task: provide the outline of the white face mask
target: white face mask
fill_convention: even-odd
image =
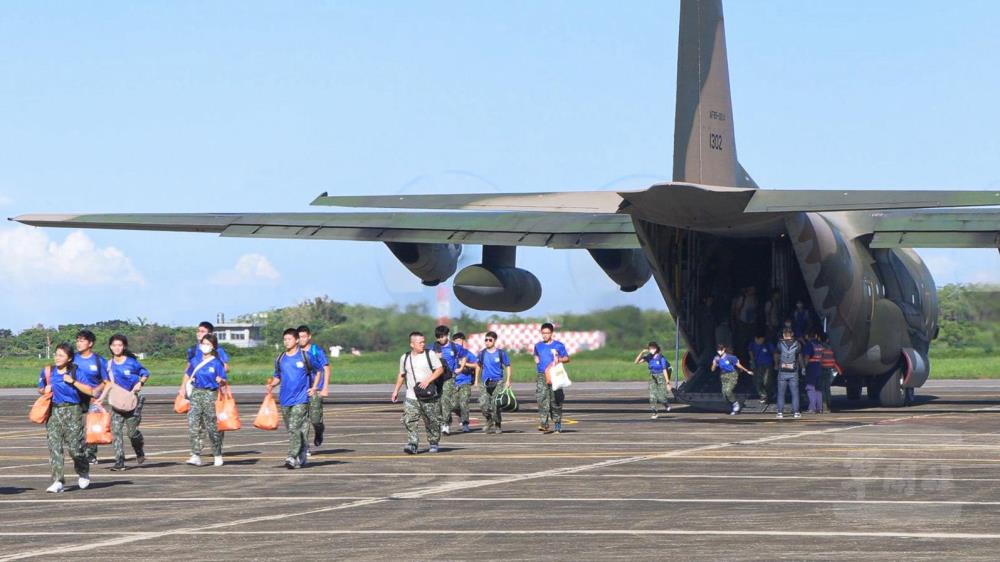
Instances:
[[[725,351],[724,350],[720,350],[717,352],[720,357],[724,355],[725,353]]]
[[[201,350],[203,354],[207,354],[212,352],[213,351],[213,347],[209,344],[207,344],[203,343],[199,345],[199,349]]]
[[[652,348],[651,348],[649,349],[648,350],[649,354],[654,355],[656,354],[656,350]]]

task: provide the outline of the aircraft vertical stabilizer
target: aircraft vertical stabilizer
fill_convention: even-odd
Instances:
[[[721,0],[682,0],[681,4],[674,144],[673,181],[733,187],[758,187],[737,160],[723,15]]]

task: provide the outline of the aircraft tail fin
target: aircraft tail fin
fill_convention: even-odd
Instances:
[[[681,7],[677,73],[677,89],[675,123],[673,181],[709,185],[757,188],[756,184],[737,161],[723,14],[721,0],[681,0]]]

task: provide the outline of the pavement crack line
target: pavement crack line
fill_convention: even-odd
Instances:
[[[412,491],[313,509],[246,518],[221,523],[138,534],[126,535],[102,541],[94,541],[76,545],[62,546],[47,549],[26,551],[2,557],[0,561],[15,560],[88,551],[166,537],[264,522],[270,522],[379,504],[397,500],[413,500],[439,494],[545,478],[554,477],[610,467],[722,449],[737,446],[749,446],[802,437],[836,433],[874,426],[887,421],[895,422],[931,416],[936,414],[919,414],[857,425],[799,432],[715,444],[648,455],[641,455],[609,460],[571,467],[560,468],[488,479],[449,483],[417,489]]]

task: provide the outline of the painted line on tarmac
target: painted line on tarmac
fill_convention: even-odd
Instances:
[[[428,498],[423,501],[444,502],[483,502],[506,503],[533,502],[558,503],[593,503],[610,502],[614,503],[717,504],[801,504],[896,505],[999,506],[1000,501],[929,500],[848,500],[832,499],[828,500],[814,499],[757,499],[735,498],[582,498],[556,497],[542,498],[536,497],[526,498],[504,497],[463,497],[459,498]]]
[[[622,529],[517,529],[505,530],[490,529],[470,530],[441,529],[429,530],[425,529],[391,530],[376,529],[368,530],[286,530],[264,531],[230,530],[222,531],[191,529],[183,533],[187,535],[214,536],[330,536],[345,535],[392,536],[399,539],[408,536],[428,536],[449,535],[453,536],[508,535],[533,536],[571,535],[594,536],[726,536],[769,537],[854,538],[884,538],[950,540],[1000,540],[1000,534],[978,533],[914,532],[898,531],[792,531],[770,530],[700,530],[678,529],[665,530],[657,529],[644,530]],[[107,535],[120,537],[120,540],[101,542],[102,546],[108,545],[112,546],[157,537],[147,537],[150,533],[122,531],[46,531],[46,536],[100,536]],[[37,532],[0,532],[0,537],[39,537]],[[9,560],[37,555],[31,554],[5,557],[0,560]]]
[[[249,471],[241,468],[240,473],[230,473],[208,470],[201,472],[193,472],[166,474],[141,474],[133,471],[128,474],[128,479],[135,479],[224,478],[251,478],[255,477],[278,478],[301,478],[324,477],[349,478],[396,478],[400,477],[415,478],[423,477],[456,479],[462,478],[501,477],[511,473],[462,473],[440,472],[377,472],[353,473],[302,471],[279,471],[269,470]],[[566,475],[567,478],[602,479],[658,479],[681,480],[780,480],[825,481],[894,481],[917,482],[1000,482],[1000,478],[953,478],[911,477],[845,476],[755,475],[736,474],[690,475],[658,474],[607,474],[578,474]],[[0,479],[36,479],[49,481],[51,476],[43,474],[0,475]]]
[[[752,455],[692,455],[684,458],[688,460],[758,460],[781,461],[793,461],[803,463],[807,461],[842,461],[863,462],[874,461],[897,462],[957,463],[1000,463],[1000,459],[996,458],[991,459],[969,458],[933,458],[911,457],[875,457],[863,455],[838,457],[829,456],[819,457],[810,455],[806,457],[800,456]]]
[[[770,436],[753,440],[709,445],[689,449],[611,459],[572,467],[556,468],[530,473],[495,478],[450,482],[375,499],[361,500],[322,508],[282,513],[218,523],[205,526],[177,528],[169,530],[150,532],[142,535],[122,536],[102,541],[89,541],[82,544],[30,550],[5,557],[0,560],[13,560],[33,557],[59,555],[76,552],[83,552],[137,542],[188,533],[197,530],[207,531],[214,529],[236,527],[258,522],[273,522],[290,518],[307,516],[387,502],[400,499],[420,499],[427,496],[464,490],[508,484],[529,480],[562,476],[602,468],[723,448],[738,445],[747,445],[803,436],[848,431],[861,425],[820,430],[805,431],[790,435]],[[495,459],[495,455],[486,458]]]
[[[153,497],[103,498],[51,499],[26,499],[0,500],[0,504],[35,504],[54,503],[58,504],[89,503],[168,503],[179,502],[183,503],[202,502],[246,502],[269,501],[302,502],[343,501],[371,500],[380,498],[371,496],[315,496],[301,495],[299,496],[276,496],[232,497],[223,496],[209,497]]]

